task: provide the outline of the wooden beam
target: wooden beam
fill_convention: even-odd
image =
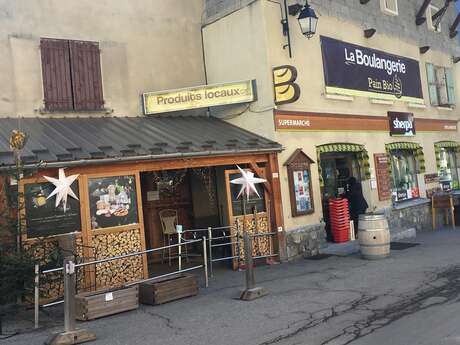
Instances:
[[[424,0],[424,1],[416,16],[416,25],[418,26],[424,23],[426,20],[425,14],[427,9],[431,2],[431,0]]]
[[[449,31],[449,35],[451,39],[455,37],[458,33],[457,29],[460,23],[460,12],[456,17],[452,25],[450,26]]]
[[[249,167],[250,166],[252,170],[254,170],[259,177],[267,179],[267,176],[265,176],[264,170],[259,167],[255,161],[253,161],[249,163]],[[268,194],[269,193],[271,196],[271,189],[269,181],[268,180],[263,184]]]
[[[271,184],[272,189],[272,193],[271,212],[270,212],[273,216],[273,224],[272,231],[277,231],[277,244],[280,261],[287,261],[286,245],[284,224],[281,191],[280,183],[279,172],[278,158],[276,153],[274,153],[269,155],[269,159],[268,166],[267,176]]]

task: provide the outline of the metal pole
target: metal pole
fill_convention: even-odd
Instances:
[[[203,259],[204,265],[203,263],[204,268],[205,280],[205,286],[207,289],[209,281],[208,278],[208,273],[207,252],[206,239],[207,238],[203,237]]]
[[[208,237],[209,255],[209,266],[210,276],[213,277],[213,267],[212,244],[212,228],[210,227],[208,227]]]
[[[244,240],[245,261],[246,269],[246,290],[254,289],[255,285],[255,279],[253,265],[252,244],[252,240],[248,233],[246,231],[243,236]]]
[[[179,243],[178,250],[178,268],[179,272],[181,271],[182,267],[182,246],[181,248],[182,242],[182,233],[180,232],[178,232],[178,245]]]
[[[75,317],[75,269],[74,256],[64,258],[64,328],[65,332],[70,332],[75,331],[76,324]]]
[[[39,326],[39,264],[35,264],[35,271],[34,300],[34,327],[36,330]]]

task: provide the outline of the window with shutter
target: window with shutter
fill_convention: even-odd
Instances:
[[[426,14],[425,14],[428,30],[440,33],[442,31],[441,26],[441,22],[437,21],[434,22],[432,17],[439,11],[439,8],[431,4],[427,7]]]
[[[398,4],[397,0],[380,0],[380,3],[381,11],[387,15],[396,16],[398,15]]]
[[[44,100],[45,108],[51,111],[65,111],[73,109],[73,102],[70,67],[69,45],[67,40],[49,39],[41,39],[40,45],[41,53]]]
[[[449,106],[449,100],[447,90],[445,69],[442,67],[436,67],[435,69],[437,84],[438,94],[439,106]]]
[[[75,41],[71,40],[47,39],[42,38],[41,41],[41,47],[43,78],[44,97],[45,109],[49,111],[89,111],[102,110],[104,105],[103,96],[99,46],[97,42]]]
[[[75,110],[99,110],[103,108],[103,100],[101,75],[99,45],[95,42],[73,41],[69,41],[72,77],[72,83],[74,98],[74,104]]]
[[[433,64],[427,62],[426,67],[427,77],[429,92],[430,100],[430,104],[436,106],[439,104],[438,99],[438,95],[436,78],[435,71]]]

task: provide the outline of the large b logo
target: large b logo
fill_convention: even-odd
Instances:
[[[278,105],[286,104],[295,102],[299,99],[300,95],[300,89],[299,85],[295,83],[297,76],[297,71],[295,67],[290,65],[284,65],[273,68],[274,89],[275,97],[275,104]]]

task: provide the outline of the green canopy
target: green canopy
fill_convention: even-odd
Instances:
[[[389,156],[391,156],[391,151],[396,150],[409,150],[413,151],[416,161],[418,165],[418,169],[417,173],[425,173],[426,169],[425,168],[425,161],[424,156],[423,149],[421,145],[417,143],[407,142],[396,142],[390,143],[385,145],[386,151]],[[391,164],[389,164],[390,175],[391,177],[392,169]]]
[[[361,171],[363,181],[370,179],[370,169],[369,156],[367,151],[363,145],[350,143],[332,143],[328,144],[316,146],[317,152],[317,159],[320,183],[320,187],[324,187],[324,181],[322,176],[321,159],[321,154],[325,153],[342,152],[352,152],[356,154]]]

